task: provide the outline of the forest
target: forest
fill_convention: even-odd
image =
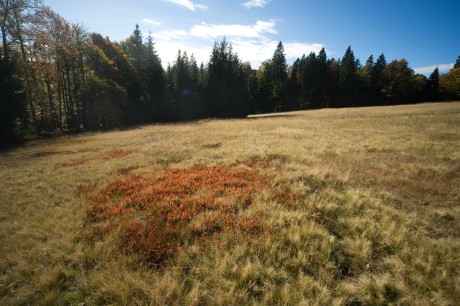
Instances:
[[[413,71],[405,59],[387,61],[383,53],[375,59],[372,55],[362,64],[349,46],[341,58],[328,58],[324,48],[318,53],[305,54],[291,65],[287,64],[282,41],[278,45],[272,56],[256,69],[239,57],[227,40],[216,41],[207,63],[197,63],[194,55],[178,49],[176,61],[164,68],[155,48],[154,36],[143,34],[137,24],[131,36],[120,42],[114,42],[100,34],[89,32],[83,25],[70,23],[44,4],[42,0],[0,0],[0,26],[2,42],[0,49],[0,144],[4,145],[19,141],[29,135],[44,137],[69,133],[111,129],[149,123],[186,121],[204,118],[240,118],[251,114],[298,110],[404,104],[458,99],[460,92],[460,55],[456,60],[454,68],[441,76],[437,67],[428,78]]]

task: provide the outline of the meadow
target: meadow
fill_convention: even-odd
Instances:
[[[318,110],[254,116],[244,119],[208,120],[186,123],[149,125],[126,130],[30,141],[24,146],[0,154],[0,305],[7,305],[146,305],[299,305],[459,305],[460,296],[460,102],[400,106]]]

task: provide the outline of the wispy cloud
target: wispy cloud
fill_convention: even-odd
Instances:
[[[145,24],[153,26],[160,26],[161,24],[161,23],[155,20],[147,18],[145,18],[141,21]]]
[[[196,9],[207,9],[207,5],[197,4],[189,0],[166,0],[166,1],[182,6],[187,8],[191,10],[192,11],[196,11]]]
[[[248,9],[254,8],[257,7],[261,8],[266,6],[271,0],[251,0],[242,4],[244,6]]]
[[[195,37],[202,38],[214,39],[220,37],[232,37],[255,38],[261,38],[265,33],[278,34],[275,28],[276,24],[270,21],[269,22],[263,21],[257,21],[255,25],[241,25],[237,24],[229,25],[211,25],[204,23],[196,25],[191,28],[190,34]]]
[[[445,73],[447,72],[454,67],[454,63],[449,63],[451,64],[442,64],[430,66],[416,68],[414,69],[415,73],[426,75],[428,75],[432,73],[437,66],[438,68],[440,73]]]
[[[171,41],[184,39],[188,37],[189,35],[187,31],[183,30],[177,30],[171,29],[169,30],[165,30],[157,32],[153,35],[154,39],[160,41]]]
[[[275,21],[259,21],[251,25],[232,24],[230,25],[207,24],[203,23],[192,26],[190,29],[173,29],[169,28],[153,33],[152,35],[156,44],[155,45],[164,65],[171,64],[176,60],[177,50],[186,51],[189,55],[194,54],[197,62],[207,63],[209,59],[212,49],[213,41],[225,38],[231,43],[235,52],[237,52],[242,61],[250,61],[252,68],[258,68],[262,62],[272,57],[278,43],[274,36],[278,34]],[[312,52],[318,53],[324,45],[316,43],[302,42],[291,42],[283,42],[287,61],[291,63],[297,58],[304,54],[308,54]]]

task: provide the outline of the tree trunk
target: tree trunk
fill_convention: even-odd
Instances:
[[[3,51],[4,55],[4,60],[8,62],[9,60],[9,56],[7,40],[6,26],[7,18],[8,20],[9,9],[10,3],[9,5],[9,0],[6,0],[4,4],[3,20],[1,24],[0,25],[2,36]]]
[[[24,40],[22,34],[21,28],[18,17],[17,13],[14,9],[13,11],[15,22],[16,30],[18,35],[18,39],[20,43],[20,47],[25,69],[25,74],[27,98],[29,106],[31,118],[34,126],[36,126],[36,117],[33,102],[33,93],[32,86],[30,78],[30,70],[32,69],[28,60],[27,61],[27,56],[24,44]]]

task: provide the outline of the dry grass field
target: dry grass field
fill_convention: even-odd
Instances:
[[[240,120],[205,120],[192,123],[144,126],[135,129],[29,142],[23,147],[0,154],[0,305],[104,305],[108,304],[125,305],[265,305],[369,305],[392,304],[417,305],[460,305],[460,102],[421,105],[309,111],[253,117]]]

